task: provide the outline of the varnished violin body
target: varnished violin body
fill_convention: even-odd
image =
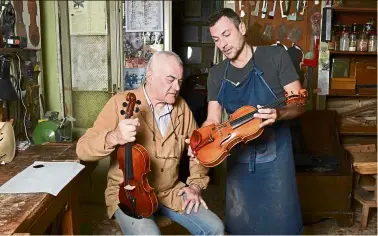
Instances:
[[[257,113],[257,109],[252,106],[243,106],[230,115],[229,119],[222,124],[205,126],[198,129],[193,132],[190,139],[190,145],[194,154],[202,165],[206,167],[213,167],[219,164],[230,155],[230,151],[237,143],[246,143],[259,137],[263,132],[264,128],[259,128],[259,126],[262,122],[262,119],[253,117],[254,114]],[[268,105],[264,106],[264,108],[272,108],[284,102],[288,104],[294,103],[300,105],[304,105],[307,95],[307,91],[303,89],[299,93],[298,95],[285,96],[285,98],[279,99]]]
[[[149,184],[147,176],[148,172],[150,172],[150,158],[148,152],[142,145],[134,143],[126,143],[125,145],[121,145],[117,151],[117,156],[119,167],[123,171],[124,181],[120,184],[119,195],[119,207],[124,213],[132,217],[137,218],[149,217],[157,210],[158,202],[156,195],[153,188]],[[136,100],[135,94],[129,92],[126,96],[126,102],[122,104],[127,110],[121,110],[121,114],[128,118],[132,117],[135,105],[141,102]]]
[[[132,144],[132,164],[133,178],[128,178],[120,185],[119,196],[120,203],[125,205],[121,207],[127,207],[126,211],[129,211],[129,214],[141,217],[148,217],[152,215],[157,209],[158,205],[158,201],[153,188],[149,185],[147,177],[147,173],[150,172],[150,162],[149,155],[146,149],[142,146],[138,144]],[[119,164],[119,169],[124,170],[129,167],[125,167],[124,163],[125,163],[124,155],[125,151],[125,147],[121,146],[117,151],[117,156]],[[127,185],[135,188],[131,190],[126,190],[128,189]]]

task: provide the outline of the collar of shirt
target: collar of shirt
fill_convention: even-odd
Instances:
[[[173,106],[169,104],[165,104],[163,108],[161,110],[159,114],[156,113],[150,100],[146,92],[145,85],[143,85],[143,89],[146,100],[151,110],[152,111],[157,122],[158,127],[163,137],[168,125],[171,120],[170,114],[173,109]]]

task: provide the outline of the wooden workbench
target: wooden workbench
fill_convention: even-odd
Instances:
[[[82,179],[90,174],[94,167],[94,165],[85,164],[85,168],[68,184],[62,189],[60,193],[56,196],[46,193],[12,194],[0,194],[0,235],[8,235],[16,233],[44,234],[46,230],[56,219],[59,215],[59,233],[73,235],[79,233],[78,214],[78,200],[79,184]],[[76,144],[48,144],[46,145],[32,146],[25,150],[17,154],[12,162],[0,167],[0,186],[36,161],[78,161],[75,150]]]

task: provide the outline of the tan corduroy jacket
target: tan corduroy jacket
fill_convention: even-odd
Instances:
[[[139,107],[140,111],[132,116],[139,118],[140,125],[137,129],[136,142],[140,144],[146,148],[150,155],[151,171],[148,176],[150,185],[154,188],[160,204],[176,211],[182,212],[181,208],[183,202],[181,197],[177,195],[178,191],[186,185],[178,180],[179,163],[182,154],[187,145],[185,141],[197,127],[192,113],[184,100],[180,97],[178,97],[172,111],[172,122],[168,127],[164,137],[161,136],[155,120],[146,100],[142,86],[136,90],[123,92],[113,96],[104,107],[98,116],[92,128],[88,129],[86,133],[79,140],[77,146],[77,154],[79,158],[85,161],[97,161],[110,155],[111,159],[111,163],[108,175],[108,179],[107,188],[105,192],[105,198],[108,209],[108,215],[111,218],[117,209],[119,201],[119,186],[123,180],[123,172],[119,168],[115,149],[108,147],[105,143],[105,138],[108,133],[116,128],[120,120],[125,118],[119,113],[123,108],[122,103],[126,101],[124,96],[129,92],[133,92],[142,103]],[[190,161],[190,175],[185,183],[188,185],[195,184],[204,189],[208,186],[209,179],[207,175],[208,169],[195,163],[194,161]],[[153,132],[155,132],[156,142],[153,141]]]

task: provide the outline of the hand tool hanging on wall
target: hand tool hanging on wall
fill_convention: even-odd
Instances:
[[[291,40],[291,41],[296,43],[299,42],[302,35],[302,32],[300,28],[294,27],[293,27],[290,31],[288,35],[287,39]]]
[[[16,14],[16,27],[15,25],[17,36],[26,37],[27,37],[27,34],[25,24],[23,18],[23,0],[19,0],[17,1],[13,1],[14,7]]]
[[[264,29],[263,33],[261,37],[263,40],[270,41],[272,36],[272,25],[270,24],[266,24],[265,28]]]
[[[265,0],[263,2],[262,11],[261,9],[262,15],[261,13],[261,18],[265,18],[267,12],[268,2],[269,1]]]
[[[269,19],[273,19],[275,14],[276,8],[276,6],[277,0],[274,0],[274,3],[272,11],[269,12],[268,17]]]
[[[255,6],[255,8],[252,12],[251,10],[251,15],[254,16],[258,16],[259,14],[259,9],[260,1],[258,1],[260,0],[256,1]]]
[[[290,0],[284,0],[286,1],[281,0],[280,3],[281,16],[282,18],[286,18],[288,16],[290,9]],[[282,4],[285,3],[285,6]]]
[[[37,24],[37,19],[38,9],[37,2],[34,0],[28,0],[28,12],[30,17],[29,32],[29,39],[31,44],[36,47],[39,45],[40,41],[39,27]]]
[[[307,0],[303,0],[302,11],[301,9],[300,15],[304,15],[304,12],[308,5],[308,1]]]
[[[290,15],[287,16],[287,20],[295,21],[299,21],[303,20],[303,17],[301,16],[300,15],[301,2],[302,1],[298,0],[296,1],[296,5],[295,12],[290,14]]]
[[[274,31],[275,33],[275,39],[279,41],[281,41],[287,38],[288,34],[288,30],[284,23],[282,23],[282,24],[276,27]]]

